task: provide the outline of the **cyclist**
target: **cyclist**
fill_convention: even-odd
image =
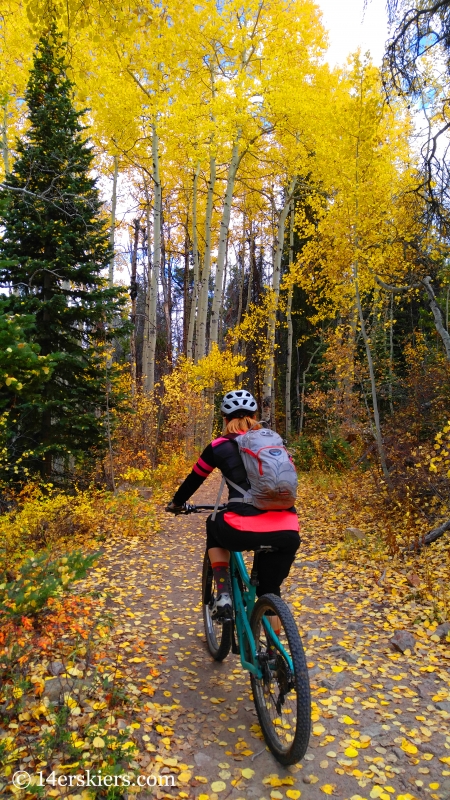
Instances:
[[[258,576],[257,597],[270,592],[279,596],[281,584],[288,575],[300,543],[298,518],[294,507],[287,510],[261,511],[251,504],[241,502],[242,495],[232,485],[227,484],[229,493],[227,508],[207,518],[207,548],[216,583],[217,591],[212,616],[225,619],[231,615],[231,603],[228,568],[231,551],[253,551],[261,545],[277,547],[277,551],[260,559],[258,566]],[[223,475],[248,493],[250,485],[235,439],[252,428],[262,428],[256,421],[257,403],[249,391],[239,389],[228,392],[223,399],[220,410],[224,418],[224,434],[207,445],[191,472],[180,486],[166,510],[175,514],[181,513],[183,506],[216,467]]]

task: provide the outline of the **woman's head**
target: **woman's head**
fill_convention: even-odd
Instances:
[[[255,424],[257,408],[257,404],[255,399],[249,391],[243,389],[239,389],[228,392],[224,397],[221,406],[221,411],[224,417],[225,429],[225,433],[234,433],[245,432],[252,427],[256,429],[261,426]]]

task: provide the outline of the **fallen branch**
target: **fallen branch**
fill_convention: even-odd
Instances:
[[[442,311],[437,301],[435,293],[431,284],[431,280],[430,276],[426,276],[421,282],[425,289],[428,295],[430,306],[435,322],[436,329],[441,337],[444,347],[446,355],[448,361],[450,361],[450,335],[446,328],[444,323]]]
[[[443,535],[446,531],[450,529],[450,520],[448,520],[438,527],[432,530],[428,533],[419,539],[419,542],[410,545],[406,548],[404,552],[415,551],[419,551],[422,547],[427,546],[435,541]]]
[[[354,466],[353,467],[354,470],[359,464],[363,462],[368,455],[374,450],[376,446],[376,442],[375,441],[370,444],[370,445],[365,451],[360,458],[356,461]]]
[[[256,758],[264,752],[267,748],[265,747],[258,752],[252,755],[251,760],[253,762],[255,758]]]

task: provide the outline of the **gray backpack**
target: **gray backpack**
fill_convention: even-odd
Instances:
[[[295,467],[288,453],[280,436],[275,432],[267,428],[251,430],[239,436],[234,440],[238,446],[251,488],[247,493],[240,487],[227,478],[227,482],[243,495],[242,499],[233,498],[232,502],[241,502],[250,503],[260,510],[276,510],[287,509],[295,505],[298,481]],[[216,507],[219,503],[225,479],[224,478]]]

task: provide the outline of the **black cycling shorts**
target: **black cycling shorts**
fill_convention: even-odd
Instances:
[[[223,519],[225,511],[217,512],[214,522],[209,515],[206,522],[207,534],[207,549],[218,547],[237,552],[248,551],[253,551],[261,545],[269,545],[277,548],[277,551],[266,554],[260,556],[258,562],[258,576],[259,584],[256,590],[257,597],[267,593],[272,593],[280,596],[280,588],[283,581],[288,575],[300,543],[300,537],[297,531],[287,530],[282,530],[266,533],[242,531],[232,527]]]

